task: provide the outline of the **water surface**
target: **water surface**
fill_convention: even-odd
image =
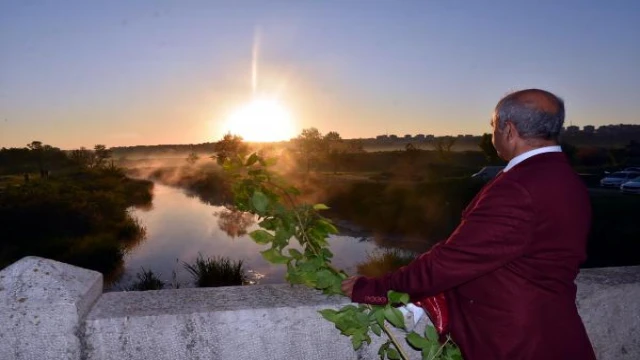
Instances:
[[[204,257],[225,256],[235,260],[242,260],[253,279],[261,283],[284,283],[285,265],[273,265],[264,260],[259,252],[267,248],[263,245],[259,245],[253,242],[246,233],[258,228],[254,219],[246,214],[232,214],[224,207],[205,204],[196,197],[189,196],[181,189],[161,185],[156,183],[152,208],[146,209],[131,209],[132,213],[147,230],[146,240],[126,254],[123,274],[119,281],[107,290],[121,290],[136,280],[136,274],[142,269],[151,270],[166,283],[179,283],[181,287],[193,287],[191,275],[183,268],[183,262],[194,262],[200,252]],[[357,264],[367,261],[368,255],[375,253],[378,248],[369,236],[357,237],[337,235],[329,238],[330,248],[335,255],[333,265],[355,275]]]

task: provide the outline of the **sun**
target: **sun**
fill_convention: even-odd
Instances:
[[[256,98],[249,103],[241,107],[235,111],[227,118],[225,126],[225,132],[241,136],[245,141],[254,142],[271,142],[287,140],[291,139],[294,135],[293,123],[290,113],[287,108],[280,103],[277,99],[267,98]]]

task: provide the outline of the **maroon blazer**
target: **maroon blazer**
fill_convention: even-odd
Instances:
[[[355,283],[352,301],[384,305],[388,289],[409,293],[414,300],[445,292],[449,312],[451,336],[461,349],[465,360],[533,359],[540,360],[595,359],[592,347],[576,308],[576,289],[575,280],[581,263],[586,259],[586,242],[591,220],[591,208],[586,186],[570,167],[564,153],[544,153],[527,159],[487,184],[464,210],[460,224],[447,240],[438,244],[405,267],[379,278],[360,277]]]

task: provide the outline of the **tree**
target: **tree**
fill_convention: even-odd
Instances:
[[[294,141],[296,148],[296,150],[301,159],[306,163],[306,171],[309,172],[311,167],[311,162],[318,159],[318,155],[322,153],[324,143],[322,135],[317,128],[313,128],[303,129],[301,133]]]
[[[43,146],[42,142],[40,141],[32,141],[31,143],[27,144],[27,148],[28,148],[33,151],[41,151]]]
[[[446,161],[450,160],[452,150],[451,150],[457,139],[457,138],[449,136],[445,136],[447,137],[442,137],[438,138],[434,145],[435,150],[437,151],[442,161],[446,162]]]
[[[223,164],[228,160],[235,160],[243,157],[248,153],[249,149],[248,145],[244,142],[242,137],[237,135],[232,135],[231,133],[227,133],[223,138],[223,139],[215,143],[214,147],[215,155],[211,157],[215,159],[219,165]]]
[[[405,155],[408,159],[411,165],[412,164],[413,164],[419,154],[419,149],[415,147],[416,146],[411,143],[407,143],[405,146]]]
[[[72,161],[81,168],[87,169],[93,167],[95,162],[95,154],[93,151],[89,150],[84,147],[80,147],[79,149],[72,150],[69,156]]]
[[[29,149],[31,154],[33,154],[33,158],[35,158],[39,172],[41,177],[45,177],[44,162],[44,152],[43,145],[41,141],[33,141],[27,145],[28,150]]]
[[[567,142],[562,142],[561,145],[562,150],[572,165],[577,165],[577,161],[578,161],[577,157],[578,149],[577,147]]]
[[[188,156],[186,159],[187,162],[191,165],[195,164],[199,159],[199,157],[193,150]]]
[[[324,140],[330,143],[331,142],[341,142],[342,140],[342,139],[339,133],[334,131],[331,131],[324,135]]]
[[[345,152],[345,148],[340,134],[334,131],[328,133],[323,137],[324,147],[326,151],[326,156],[329,162],[331,163],[334,173],[337,173],[338,166],[341,155]]]
[[[633,158],[636,157],[640,157],[640,144],[639,142],[634,140],[630,140],[630,141],[625,147],[626,153],[627,151],[628,156]]]
[[[482,136],[480,141],[478,145],[484,154],[486,159],[489,164],[494,164],[500,162],[500,157],[499,157],[495,148],[492,142],[492,135],[485,132]]]
[[[92,166],[96,168],[101,168],[105,166],[108,159],[112,158],[112,152],[109,148],[108,150],[105,145],[101,144],[94,145],[95,162]]]

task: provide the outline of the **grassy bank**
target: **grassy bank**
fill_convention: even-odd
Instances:
[[[106,275],[117,273],[122,264],[124,253],[144,238],[145,230],[126,210],[132,206],[145,206],[151,203],[153,182],[143,180],[133,180],[125,177],[121,171],[114,168],[77,171],[61,174],[43,179],[36,178],[29,181],[13,179],[0,190],[0,269],[26,255],[42,256],[99,271]]]

